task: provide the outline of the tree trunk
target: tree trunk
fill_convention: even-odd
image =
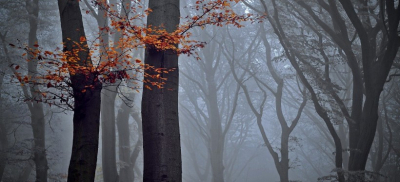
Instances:
[[[109,86],[108,88],[103,90],[102,94],[101,105],[101,119],[102,141],[102,160],[103,176],[104,182],[118,182],[118,174],[116,164],[116,138],[115,106],[116,91],[115,86]],[[128,128],[127,128],[129,133],[129,126]]]
[[[45,121],[43,108],[43,104],[40,102],[41,98],[40,91],[37,85],[33,83],[29,83],[32,102],[26,104],[31,104],[31,107],[29,107],[31,115],[31,124],[33,132],[34,142],[34,160],[36,167],[36,182],[47,182],[47,174],[48,166],[46,157],[45,144]],[[29,77],[34,79],[37,75],[37,68],[38,60],[34,52],[37,51],[35,44],[38,44],[37,33],[38,20],[39,8],[39,0],[26,0],[26,8],[28,12],[29,16],[29,21],[30,27],[28,45],[32,52],[28,52],[28,73]]]
[[[289,137],[290,133],[288,131],[284,130],[282,130],[281,139],[281,150],[280,148],[281,158],[280,164],[279,166],[280,168],[277,167],[279,174],[280,178],[280,182],[289,182]]]
[[[41,103],[32,103],[33,107],[31,111],[31,117],[32,127],[34,139],[34,157],[33,159],[35,163],[36,169],[36,182],[46,182],[47,180],[47,172],[48,168],[46,156],[45,141],[45,123],[43,111],[43,107]]]
[[[145,78],[142,101],[143,144],[144,154],[144,181],[149,182],[163,181],[178,182],[182,181],[182,168],[180,139],[178,109],[178,96],[179,82],[178,55],[172,50],[158,50],[151,46],[146,46],[145,63],[155,68],[145,69],[145,74],[152,75],[159,74],[153,70],[159,68],[174,69],[168,73],[160,73],[160,78],[166,78],[164,88],[158,88],[149,82],[163,82],[163,80],[146,77]],[[149,0],[149,8],[153,10],[149,15],[147,21],[148,26],[159,27],[162,25],[168,32],[173,32],[177,27],[179,23],[180,12],[179,7],[179,0]]]
[[[7,153],[8,145],[8,141],[7,134],[8,132],[6,126],[4,122],[3,113],[3,104],[1,95],[2,87],[3,82],[4,74],[0,74],[0,181],[2,181],[2,178],[4,174],[5,166],[6,168],[7,159],[8,151]]]
[[[135,112],[131,114],[131,115],[136,122],[138,127],[138,131],[140,131],[138,134],[138,140],[130,156],[130,163],[138,175],[136,178],[141,178],[141,175],[140,170],[136,170],[138,169],[137,165],[135,165],[139,156],[140,152],[141,150],[142,152],[143,144],[143,136],[141,131],[143,130],[142,123],[142,121],[139,114],[140,114],[139,112]],[[134,177],[135,179],[135,176],[133,176]],[[134,175],[134,173],[132,174]],[[137,172],[138,171],[140,172]]]
[[[119,181],[116,163],[116,152],[115,111],[115,100],[117,92],[116,87],[111,84],[103,83],[103,87],[107,87],[107,89],[102,90],[101,99],[101,116],[102,146],[102,160],[103,180],[106,182],[115,182]],[[98,25],[99,29],[99,35],[100,60],[102,62],[106,62],[111,61],[107,52],[109,49],[109,42],[110,38],[109,34],[108,29],[104,29],[109,25],[108,17],[108,13],[105,8],[110,4],[114,4],[106,1],[101,1],[101,4],[98,6],[104,6],[98,8],[98,12],[96,18]]]
[[[373,33],[375,27],[372,26],[368,16],[359,16],[369,12],[368,8],[361,8],[354,6],[351,1],[339,0],[339,1],[348,17],[355,29],[361,43],[361,47],[363,78],[365,89],[365,101],[363,105],[361,118],[358,122],[357,128],[350,128],[350,132],[354,131],[359,133],[354,140],[350,139],[350,146],[353,151],[350,155],[349,168],[350,171],[364,171],[368,158],[369,153],[373,142],[377,126],[379,99],[388,75],[392,66],[400,45],[400,37],[398,36],[399,14],[399,10],[393,1],[379,1],[380,17],[381,24],[375,25],[382,31],[383,37],[380,42],[376,34]],[[361,7],[367,5],[365,0]],[[377,43],[380,47],[376,47]],[[352,132],[349,136],[352,137]]]
[[[347,151],[348,148],[346,131],[345,132],[344,124],[339,124],[338,129],[338,134],[340,138],[340,140],[342,144],[342,148],[347,150],[344,150],[343,153],[343,166],[344,170],[346,170],[348,169],[349,157],[349,153]]]
[[[0,115],[0,181],[1,181],[3,176],[5,167],[6,167],[7,159],[7,152],[8,144],[7,131],[4,122],[3,117],[2,119]],[[0,108],[1,106],[1,101],[0,103]],[[1,100],[1,96],[0,98]]]
[[[360,130],[361,130],[355,153],[350,159],[349,168],[350,171],[364,171],[372,143],[375,136],[376,129],[378,117],[378,112],[379,94],[375,95],[377,96],[368,97],[368,95],[364,105],[363,118],[361,123]]]
[[[79,1],[73,0],[58,0],[61,22],[61,26],[64,45],[64,51],[67,56],[67,62],[70,70],[74,70],[75,73],[70,72],[71,85],[73,89],[74,104],[73,129],[73,142],[71,158],[68,173],[68,182],[94,181],[96,167],[98,148],[101,95],[101,84],[97,78],[96,74],[90,71],[92,66],[83,25],[82,17],[79,5]],[[75,51],[79,51],[77,56],[70,54]],[[80,50],[75,50],[79,48],[73,44],[79,44]],[[79,61],[73,63],[74,59]]]
[[[130,146],[130,136],[129,123],[129,119],[131,108],[130,108],[123,102],[120,107],[117,117],[117,124],[119,143],[119,153],[120,169],[119,180],[122,182],[126,181],[127,182],[134,181],[134,176],[133,165],[130,160],[130,155],[131,151]],[[129,94],[132,95],[134,94]]]
[[[33,161],[30,160],[26,162],[26,164],[22,170],[21,170],[19,175],[17,181],[23,182],[27,181],[33,169]]]
[[[211,163],[212,179],[213,182],[224,182],[224,167],[223,163],[224,141],[225,143],[224,137],[222,133],[221,119],[218,106],[217,99],[217,90],[214,78],[214,76],[211,72],[212,68],[212,63],[205,65],[210,67],[206,70],[209,73],[206,73],[206,78],[208,91],[207,96],[207,109],[209,117],[209,127],[210,131],[209,150],[210,159]],[[211,60],[206,60],[209,61]]]

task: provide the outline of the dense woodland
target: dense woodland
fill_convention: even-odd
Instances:
[[[400,0],[155,0],[0,0],[0,182],[48,181],[161,182],[231,182],[288,181],[400,182]]]

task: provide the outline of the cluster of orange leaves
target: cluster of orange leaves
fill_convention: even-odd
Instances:
[[[144,65],[141,60],[132,57],[132,52],[140,48],[151,47],[157,49],[158,51],[171,50],[177,54],[196,55],[196,50],[205,46],[205,42],[191,39],[192,34],[190,30],[196,27],[203,28],[208,25],[220,26],[227,25],[232,25],[239,28],[243,26],[240,22],[258,22],[262,21],[263,17],[250,14],[240,13],[236,13],[232,7],[240,1],[238,0],[213,0],[209,1],[201,0],[196,1],[195,4],[189,6],[194,15],[181,18],[185,21],[173,32],[168,32],[162,27],[153,27],[137,23],[148,15],[153,10],[149,9],[145,9],[140,0],[131,2],[136,4],[130,7],[130,11],[133,15],[129,18],[120,16],[114,9],[115,8],[106,4],[101,0],[95,0],[95,5],[99,8],[105,9],[108,17],[111,21],[110,26],[101,27],[100,30],[113,35],[117,30],[122,35],[120,40],[115,40],[112,46],[108,46],[103,52],[99,51],[104,44],[100,39],[90,47],[90,53],[92,63],[88,62],[83,64],[78,55],[80,51],[84,51],[88,49],[87,44],[82,44],[87,38],[81,37],[79,42],[75,42],[75,48],[73,52],[62,52],[60,47],[53,51],[43,50],[36,44],[34,49],[25,47],[26,53],[22,55],[31,54],[37,59],[40,69],[40,74],[35,78],[23,77],[19,74],[17,77],[20,83],[31,83],[42,84],[48,89],[42,93],[43,97],[55,98],[63,100],[68,100],[68,94],[71,94],[69,87],[70,83],[69,77],[79,71],[81,73],[95,73],[97,79],[103,83],[114,83],[118,80],[125,80],[136,79],[131,73],[143,72],[143,69],[155,69],[148,65]],[[166,78],[160,78],[161,73],[167,73],[174,70],[160,70],[155,70],[156,75],[143,75],[152,79],[157,78],[158,82],[152,82],[151,84],[162,89]],[[53,97],[48,95],[50,88],[66,91]],[[81,92],[87,92],[85,87]],[[57,92],[52,92],[53,96]],[[19,68],[18,64],[15,69]]]

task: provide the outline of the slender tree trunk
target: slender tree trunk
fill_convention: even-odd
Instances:
[[[106,182],[115,182],[119,181],[116,163],[116,147],[115,108],[115,100],[117,92],[116,87],[111,84],[104,83],[102,87],[107,87],[107,89],[102,90],[101,99],[101,116],[102,146],[102,160],[103,180]],[[96,18],[98,25],[100,45],[99,44],[100,52],[100,61],[103,62],[111,61],[107,52],[109,49],[109,44],[110,36],[107,28],[109,23],[108,18],[108,13],[106,9],[105,9],[109,4],[113,4],[113,2],[108,3],[107,1],[101,0]]]
[[[2,181],[3,176],[7,161],[7,159],[8,151],[7,153],[8,145],[7,130],[3,116],[3,101],[1,96],[2,86],[3,82],[4,74],[0,74],[0,181]]]
[[[7,162],[7,154],[8,144],[7,131],[4,122],[3,118],[0,115],[0,181],[1,181],[4,174],[4,170],[6,166]],[[1,104],[0,107],[1,109]]]
[[[47,182],[47,174],[48,166],[46,157],[45,146],[45,120],[43,108],[43,104],[41,102],[41,94],[38,86],[33,83],[30,83],[30,91],[32,99],[31,103],[33,107],[30,107],[31,117],[31,124],[33,132],[34,142],[34,160],[36,167],[36,182]],[[28,52],[28,73],[29,77],[34,79],[37,75],[37,68],[38,60],[34,52],[37,51],[35,44],[38,44],[37,33],[38,20],[39,6],[39,0],[26,0],[26,8],[28,12],[29,16],[30,31],[29,32],[28,45],[32,52]]]
[[[178,110],[178,88],[179,81],[178,56],[173,50],[158,50],[151,46],[146,46],[145,63],[150,66],[154,66],[154,69],[146,69],[144,74],[153,75],[159,74],[153,70],[159,68],[174,69],[168,73],[160,73],[160,77],[167,79],[163,88],[158,88],[147,81],[154,82],[161,82],[164,80],[154,79],[147,77],[144,85],[142,101],[143,140],[144,158],[144,181],[149,182],[167,181],[174,182],[178,182],[182,181],[182,168],[179,125]],[[169,32],[173,32],[177,27],[179,23],[180,12],[179,7],[179,0],[149,0],[149,8],[153,10],[149,15],[147,21],[148,26],[153,26],[158,27],[162,25]]]
[[[225,141],[222,132],[221,120],[217,100],[217,90],[214,78],[214,74],[210,73],[212,68],[212,64],[207,64],[210,68],[206,70],[208,74],[206,72],[206,77],[208,92],[208,104],[207,108],[209,117],[209,127],[210,131],[209,150],[210,159],[211,163],[212,179],[213,182],[224,182],[224,168],[223,161],[224,143]]]
[[[71,83],[73,90],[74,103],[73,130],[73,142],[71,158],[68,173],[68,182],[94,181],[96,167],[98,148],[101,95],[101,84],[97,78],[97,75],[90,71],[92,66],[83,25],[82,17],[79,5],[79,1],[73,0],[58,0],[61,22],[61,26],[64,45],[63,51],[67,54],[67,62],[70,70],[75,69],[75,73],[70,73]],[[73,45],[80,44],[77,57],[71,54],[79,47]],[[75,63],[71,59],[79,60]]]
[[[347,137],[345,129],[343,125],[345,124],[339,124],[338,129],[338,134],[340,138],[340,140],[342,144],[342,148],[345,149],[348,147],[347,141]],[[343,167],[346,171],[348,168],[349,158],[349,154],[346,150],[344,151],[343,152]]]
[[[35,163],[36,169],[36,181],[39,182],[43,182],[47,181],[47,172],[48,168],[45,149],[45,123],[44,119],[43,108],[41,103],[33,103],[33,109],[31,113],[31,120],[35,146],[34,147],[34,157],[33,159]]]
[[[134,176],[133,165],[130,160],[130,155],[131,151],[130,146],[130,136],[129,123],[129,119],[131,108],[129,107],[124,103],[122,103],[118,112],[117,119],[117,124],[119,143],[119,154],[120,168],[119,179],[121,182],[128,181],[126,182],[133,181],[134,181]],[[132,95],[134,94],[129,94]]]
[[[141,150],[142,152],[143,144],[143,137],[142,132],[141,132],[143,128],[142,125],[142,121],[139,114],[140,114],[139,112],[135,112],[131,114],[131,115],[136,122],[138,126],[138,131],[140,131],[138,134],[138,140],[130,156],[130,163],[138,175],[138,176],[136,177],[140,179],[141,175],[141,173],[137,172],[137,171],[141,171],[136,169],[138,169],[136,163],[140,153]],[[135,176],[134,177],[135,179]]]
[[[287,131],[282,130],[281,141],[281,150],[280,148],[281,158],[280,165],[278,169],[279,170],[280,182],[289,182],[289,137],[290,133]]]
[[[296,53],[290,50],[293,50],[292,45],[284,32],[279,20],[278,11],[274,11],[274,20],[269,16],[268,19],[273,27],[275,32],[278,36],[282,45],[286,51],[286,54],[293,67],[294,67],[300,79],[311,95],[311,98],[314,104],[315,109],[318,115],[322,118],[325,123],[334,142],[335,146],[335,166],[337,170],[338,180],[340,182],[344,182],[345,180],[344,175],[342,169],[342,147],[340,139],[328,115],[326,110],[320,105],[317,95],[305,76],[296,60]],[[274,8],[277,9],[276,2],[277,1],[273,0]]]
[[[19,181],[23,182],[27,181],[33,169],[34,162],[30,160],[29,160],[21,171],[18,177],[17,181]]]
[[[103,176],[104,182],[118,182],[119,180],[116,163],[116,129],[115,124],[116,126],[115,109],[115,100],[117,92],[114,85],[110,88],[104,89],[102,93],[101,108],[101,119],[102,141],[102,160]],[[113,90],[107,90],[111,89]]]

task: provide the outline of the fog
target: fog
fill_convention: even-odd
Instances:
[[[148,1],[134,1],[120,0],[98,1],[80,0],[79,5],[84,32],[74,42],[80,51],[87,51],[90,63],[83,66],[88,73],[85,78],[95,80],[89,84],[73,77],[81,73],[72,71],[74,63],[65,38],[66,27],[59,12],[60,4],[68,1],[32,0],[0,0],[0,182],[39,181],[94,181],[98,182],[153,181],[215,182],[336,181],[381,181],[394,182],[400,180],[400,86],[399,82],[400,60],[400,4],[398,0],[380,0],[352,1],[340,0],[280,1],[273,0],[213,1],[170,1],[180,3],[180,23],[178,27],[167,24],[174,21],[172,16],[145,19],[152,13],[175,11],[168,3],[148,11]],[[95,158],[94,178],[78,178],[80,174],[87,174],[85,155]],[[96,93],[96,83],[100,83],[99,104],[89,105],[95,99],[77,100],[78,96]],[[154,136],[149,138],[150,127],[148,118],[159,118],[150,122],[160,129]],[[179,54],[178,67],[169,67],[168,59]],[[160,69],[150,61],[161,53],[163,58]],[[78,125],[77,118],[90,122],[95,117],[95,125]],[[150,152],[145,148],[154,143],[162,147]],[[174,79],[180,80],[178,89],[169,88]],[[178,123],[177,134],[169,127],[174,122]],[[180,137],[180,145],[171,141],[168,137]],[[75,165],[82,167],[72,168],[75,156],[80,159]],[[152,26],[152,22],[162,21],[160,27]],[[81,148],[87,144],[98,151]],[[166,95],[176,91],[178,98]],[[150,158],[163,163],[159,167]],[[74,152],[82,150],[84,154],[77,156]],[[77,24],[71,14],[71,25]],[[87,84],[78,90],[76,84]],[[179,180],[175,180],[170,174],[177,174]],[[157,93],[149,97],[143,92]],[[171,146],[182,154],[172,152]],[[73,144],[82,147],[73,150]],[[77,61],[82,54],[76,53]],[[179,34],[170,33],[179,29]]]

